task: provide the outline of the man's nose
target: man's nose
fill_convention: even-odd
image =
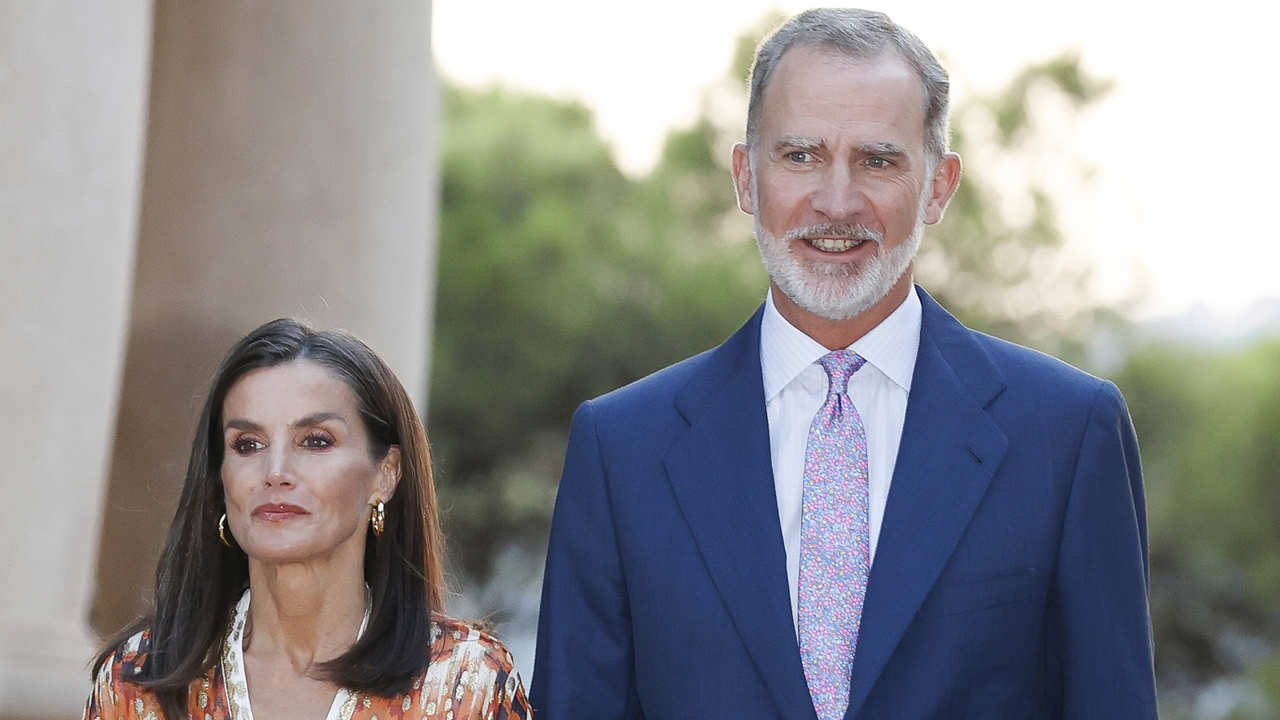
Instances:
[[[822,215],[830,222],[835,223],[852,222],[862,213],[867,204],[863,185],[849,168],[838,164],[832,164],[824,175],[819,186],[812,195],[811,202],[813,209]]]

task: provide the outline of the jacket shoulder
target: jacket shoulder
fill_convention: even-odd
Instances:
[[[764,306],[762,305],[739,329],[718,345],[662,369],[584,404],[604,416],[611,416],[616,412],[645,415],[647,411],[668,412],[677,405],[687,408],[699,406],[727,383],[741,382],[743,377],[760,376],[759,353],[760,329]]]
[[[1023,406],[1048,422],[1077,426],[1085,419],[1100,411],[1109,416],[1128,417],[1128,411],[1123,396],[1114,383],[1094,375],[1046,353],[975,331],[970,331],[996,367],[1000,369],[1010,398],[1015,397],[1028,400]]]
[[[650,408],[658,406],[668,406],[673,403],[676,395],[699,375],[713,353],[713,348],[675,363],[632,382],[588,401],[598,413],[609,415],[619,412],[626,413],[641,408]]]
[[[971,334],[992,360],[1002,371],[1010,382],[1047,382],[1066,391],[1096,392],[1100,386],[1110,384],[1107,380],[1096,376],[1047,353],[977,331],[970,330]]]

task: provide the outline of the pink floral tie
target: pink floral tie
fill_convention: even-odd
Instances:
[[[819,360],[829,379],[827,398],[812,421],[806,446],[803,487],[801,541],[797,612],[800,650],[806,679],[819,720],[839,720],[847,709],[851,672],[870,566],[869,539],[867,441],[862,421],[846,390],[850,378],[866,361],[851,350],[833,351]]]

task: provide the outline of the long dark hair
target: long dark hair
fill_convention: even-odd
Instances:
[[[128,638],[146,629],[149,633],[140,670],[127,679],[157,694],[166,718],[186,717],[187,686],[216,662],[226,621],[249,580],[247,556],[237,547],[227,547],[219,541],[217,527],[226,506],[220,472],[223,455],[222,409],[226,394],[236,381],[252,370],[303,359],[322,365],[353,389],[375,459],[382,459],[392,444],[401,448],[401,477],[394,494],[386,503],[385,529],[381,535],[367,539],[363,575],[372,592],[370,618],[363,636],[344,654],[315,668],[314,675],[351,689],[382,696],[404,692],[429,662],[431,618],[443,612],[443,548],[427,437],[409,397],[389,367],[362,341],[342,331],[316,331],[294,319],[278,319],[255,329],[233,347],[216,373],[199,419],[180,499],[157,567],[153,610],[111,639],[94,662],[94,674]]]

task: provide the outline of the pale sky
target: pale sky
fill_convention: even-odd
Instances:
[[[1049,140],[1065,161],[1092,167],[1098,172],[1089,185],[1061,189],[1059,208],[1071,248],[1093,259],[1099,295],[1113,299],[1145,286],[1145,302],[1121,310],[1139,317],[1174,313],[1198,304],[1234,312],[1261,298],[1280,297],[1280,235],[1270,213],[1280,158],[1274,131],[1275,44],[1280,13],[1269,4],[1231,0],[1200,5],[1089,0],[1049,4],[995,0],[947,3],[905,0],[877,5],[942,55],[953,78],[953,101],[998,87],[1021,67],[1074,47],[1091,73],[1116,82],[1108,98]],[[790,14],[810,4],[753,0],[657,0],[629,4],[572,0],[484,3],[469,0],[433,1],[433,51],[442,77],[476,87],[497,84],[582,102],[594,110],[597,126],[625,171],[641,174],[653,165],[664,133],[696,118],[702,89],[725,75],[737,36],[775,6]]]

